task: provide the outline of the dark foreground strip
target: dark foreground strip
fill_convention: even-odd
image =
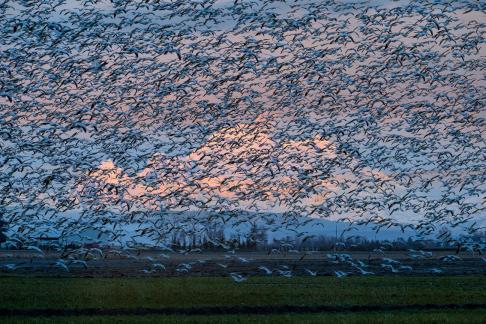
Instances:
[[[343,306],[292,306],[288,305],[278,306],[242,306],[220,307],[175,308],[120,308],[106,309],[94,308],[72,309],[0,309],[0,316],[27,316],[31,317],[44,316],[131,316],[158,315],[227,315],[250,314],[260,315],[283,314],[294,313],[298,314],[311,313],[316,313],[363,312],[401,311],[424,310],[459,310],[486,309],[486,304],[414,304],[410,305],[365,305]]]

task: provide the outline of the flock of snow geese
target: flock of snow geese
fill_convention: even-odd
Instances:
[[[297,223],[317,219],[345,220],[355,225],[369,224],[384,231],[388,228],[410,229],[424,237],[436,235],[443,226],[453,230],[440,238],[448,243],[461,239],[453,235],[459,228],[466,236],[481,233],[486,223],[486,3],[482,1],[427,1],[262,0],[2,0],[0,4],[0,217],[6,224],[7,247],[28,249],[40,255],[46,253],[37,245],[42,238],[54,236],[83,242],[83,233],[93,232],[118,248],[160,248],[173,252],[168,239],[176,232],[203,236],[209,223],[220,223],[232,227],[264,219],[263,212],[279,214],[285,227],[299,228]],[[88,254],[102,257],[104,250],[80,247],[81,252],[55,262],[54,267],[90,266],[82,256]],[[359,274],[368,275],[365,265],[340,252],[327,257],[338,262],[352,263]],[[412,270],[385,257],[382,266],[392,272]],[[274,271],[260,264],[262,274],[293,275],[285,265]],[[213,240],[214,245],[233,253],[224,238]],[[152,270],[163,271],[165,256],[154,260]],[[227,272],[237,282],[247,279],[244,273]],[[178,270],[190,273],[192,264],[183,263]],[[14,271],[18,265],[10,263],[4,267]],[[60,244],[54,248],[64,252],[68,248]],[[252,217],[239,218],[242,210]],[[339,278],[348,273],[335,271]],[[313,277],[317,271],[305,269]]]

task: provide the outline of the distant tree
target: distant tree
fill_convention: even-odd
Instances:
[[[450,230],[446,227],[442,227],[439,231],[437,238],[438,239],[444,243],[449,242],[452,240],[452,234]]]
[[[6,233],[7,227],[6,229],[7,223],[1,217],[0,220],[0,244],[6,242],[7,238]]]
[[[246,239],[246,248],[253,249],[257,249],[258,247],[262,247],[266,245],[267,241],[267,236],[266,229],[257,225],[255,221],[252,224],[249,232]]]
[[[205,231],[202,235],[201,240],[201,246],[206,249],[209,249],[219,247],[221,243],[225,242],[224,227],[221,223],[214,222],[212,223],[207,223],[205,226]]]

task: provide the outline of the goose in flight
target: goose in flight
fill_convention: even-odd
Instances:
[[[258,269],[262,271],[267,275],[271,275],[272,274],[272,270],[271,270],[268,268],[264,266],[259,266]]]
[[[238,273],[234,272],[230,273],[230,275],[231,279],[237,283],[241,283],[247,280],[247,277],[244,276]]]
[[[348,276],[348,273],[343,271],[338,270],[334,272],[335,276],[338,278],[342,278]]]
[[[306,268],[304,269],[310,276],[314,277],[317,276],[317,271],[313,271]]]
[[[34,251],[44,256],[45,254],[45,252],[38,247],[36,246],[28,246],[27,245],[26,250]]]
[[[70,272],[70,270],[68,266],[63,259],[61,259],[57,260],[55,263],[51,264],[55,267],[60,268],[67,272]]]

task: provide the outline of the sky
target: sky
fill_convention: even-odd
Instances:
[[[233,1],[219,1],[209,8],[188,3],[170,19],[171,9],[158,11],[132,5],[115,7],[105,0],[94,6],[68,1],[50,13],[49,5],[39,5],[36,16],[16,2],[3,15],[8,21],[3,30],[3,57],[12,76],[0,100],[0,112],[6,131],[1,140],[0,174],[4,193],[3,208],[14,219],[34,231],[40,224],[75,231],[78,224],[100,226],[107,215],[127,226],[132,226],[130,214],[142,211],[202,211],[213,213],[243,210],[336,220],[345,219],[402,224],[445,226],[484,223],[485,183],[485,110],[476,108],[484,103],[484,26],[478,23],[486,19],[479,9],[464,10],[475,2],[455,2],[444,11],[444,5],[405,1],[372,1],[369,10],[351,8],[349,1],[313,7],[313,2],[263,4],[257,1],[231,16]],[[388,17],[365,28],[363,13],[370,16],[378,12],[392,13]],[[22,20],[20,31],[12,33],[13,26]],[[31,23],[46,27],[26,31]],[[215,19],[207,21],[208,12],[213,12]]]

